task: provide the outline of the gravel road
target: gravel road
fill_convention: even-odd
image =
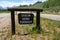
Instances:
[[[40,14],[41,17],[46,18],[53,20],[60,21],[60,15],[56,15],[50,14]]]
[[[0,27],[4,26],[4,25],[8,25],[8,23],[7,22],[11,21],[10,15],[11,17],[10,13],[5,14],[5,13],[2,14],[0,14]],[[40,17],[46,18],[54,20],[60,21],[60,15],[56,15],[50,14],[40,14]],[[35,14],[34,14],[35,16],[37,15]],[[7,24],[6,24],[6,23],[7,23]]]

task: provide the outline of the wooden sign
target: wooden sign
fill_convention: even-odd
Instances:
[[[17,33],[15,32],[15,15],[14,14],[15,14],[15,11],[23,11],[24,12],[24,11],[33,11],[33,12],[36,12],[36,29],[38,33],[41,31],[41,27],[40,27],[40,12],[42,12],[43,11],[43,9],[39,9],[39,8],[8,8],[8,11],[10,11],[11,12],[11,29],[12,29],[12,35],[15,35]],[[19,23],[22,23],[23,24],[23,21],[25,21],[24,24],[28,23],[27,21],[29,21],[29,23],[33,23],[33,17],[35,16],[33,14],[27,14],[27,15],[31,15],[31,16],[25,16],[23,17],[23,16],[20,15],[26,15],[26,14],[23,13],[23,14],[22,13],[18,14],[18,21],[19,21]],[[23,18],[23,20],[19,20]],[[31,20],[32,22],[30,22]],[[30,17],[30,20],[29,20]],[[24,17],[26,17],[24,18]],[[20,22],[20,21],[22,21]],[[26,19],[25,18],[26,18]],[[40,30],[40,31],[39,30]]]
[[[31,13],[20,13],[19,12],[18,17],[19,24],[32,24],[33,22],[34,15]]]

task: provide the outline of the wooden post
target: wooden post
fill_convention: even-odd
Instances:
[[[36,29],[39,34],[40,31],[40,11],[37,11],[36,16]]]
[[[12,31],[12,35],[16,34],[15,33],[15,18],[14,11],[11,11],[11,23]]]

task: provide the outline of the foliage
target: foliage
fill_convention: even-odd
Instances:
[[[60,9],[60,0],[46,0],[45,2],[41,2],[39,1],[32,5],[31,3],[28,7],[28,5],[19,6],[21,7],[25,7],[28,8],[26,7],[31,8],[39,8],[46,9],[50,10],[50,9],[55,11],[59,11]]]
[[[43,8],[48,8],[58,6],[60,6],[60,0],[48,0],[42,3],[43,7],[42,5]]]

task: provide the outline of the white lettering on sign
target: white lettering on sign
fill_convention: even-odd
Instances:
[[[32,15],[21,15],[21,17],[30,17]]]
[[[32,21],[20,21],[20,23],[32,23]]]
[[[22,18],[22,20],[30,20],[30,18]]]

